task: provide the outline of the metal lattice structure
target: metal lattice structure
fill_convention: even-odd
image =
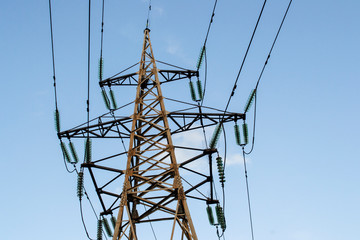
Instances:
[[[128,139],[128,150],[81,164],[88,169],[103,211],[101,215],[117,214],[116,224],[112,240],[125,239],[135,240],[139,238],[138,230],[141,225],[151,222],[163,222],[169,233],[168,239],[198,239],[187,202],[189,198],[205,201],[209,204],[218,202],[213,195],[212,155],[217,149],[205,148],[201,149],[192,147],[176,146],[173,142],[173,136],[202,128],[214,126],[220,123],[233,122],[245,118],[244,114],[219,111],[193,104],[190,108],[169,112],[165,109],[164,97],[161,90],[161,84],[199,76],[198,72],[191,70],[161,70],[157,68],[150,40],[149,29],[145,29],[143,47],[138,72],[105,79],[100,82],[100,87],[131,86],[136,86],[136,96],[133,102],[133,114],[129,116],[116,116],[116,110],[95,119],[89,122],[69,130],[60,132],[58,137],[65,139],[88,138]],[[208,171],[204,173],[191,168],[191,163],[205,158],[208,163]],[[191,157],[179,161],[176,157],[176,148],[193,152]],[[180,176],[180,171],[186,171],[195,176],[196,183],[191,183]],[[198,188],[209,185],[209,196],[201,195],[197,197]],[[109,160],[119,158],[126,162],[125,167],[114,164],[108,164]],[[121,193],[106,187],[113,183],[123,184]],[[112,174],[107,180],[101,179],[96,175],[96,171]],[[213,111],[209,112],[203,112],[204,109]]]

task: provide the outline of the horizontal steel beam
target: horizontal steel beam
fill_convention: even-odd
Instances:
[[[78,127],[58,133],[58,138],[87,138],[88,134],[90,138],[129,138],[131,133],[130,126],[132,119],[131,117],[117,117],[113,120],[108,120],[99,116],[97,124],[92,124],[88,127],[84,124]],[[222,120],[223,123],[244,119],[245,119],[245,114],[237,113],[201,113],[179,112],[172,112],[167,114],[168,120],[172,127],[171,134],[175,134],[183,132],[211,126],[218,124]],[[149,116],[143,119],[151,121],[154,117]],[[151,135],[146,136],[151,138]]]
[[[138,84],[138,77],[137,79],[138,72],[128,74],[120,76],[108,78],[100,82],[99,83],[100,87],[107,86],[137,86]],[[200,76],[198,71],[190,70],[158,70],[158,73],[162,76],[164,80],[160,81],[160,84],[179,80],[187,78],[189,79],[192,77],[196,77]],[[153,85],[153,83],[149,82],[148,85]],[[152,75],[150,72],[148,77],[151,77]]]

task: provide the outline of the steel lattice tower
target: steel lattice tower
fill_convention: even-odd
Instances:
[[[176,223],[180,226],[187,239],[197,239],[193,223],[192,222],[180,176],[165,107],[155,60],[152,49],[149,33],[149,29],[145,29],[145,33],[140,65],[138,83],[135,102],[134,113],[132,116],[132,124],[124,185],[118,216],[113,239],[119,239],[126,234],[126,230],[129,229],[129,239],[136,239],[136,231],[135,222],[145,218],[156,210],[165,213],[163,220],[170,219],[174,222],[171,237],[173,239],[174,232]],[[149,209],[139,216],[136,204],[140,201],[149,206]],[[174,201],[176,207],[169,207],[164,204],[168,201]],[[162,198],[153,199],[154,193]],[[123,216],[127,214],[127,219]]]
[[[245,114],[225,112],[219,110],[204,114],[200,105],[172,112],[167,111],[164,104],[164,97],[161,90],[161,84],[174,81],[198,76],[198,72],[191,70],[162,70],[157,68],[149,34],[150,30],[145,28],[142,53],[138,72],[109,78],[101,81],[99,86],[106,87],[127,85],[136,86],[136,95],[133,114],[128,117],[118,117],[113,114],[103,115],[92,121],[66,131],[58,133],[59,139],[90,138],[124,138],[129,139],[129,147],[127,151],[100,159],[84,162],[81,166],[88,169],[102,208],[101,216],[112,214],[118,210],[117,218],[113,236],[113,240],[125,239],[138,240],[138,225],[150,222],[164,222],[164,226],[171,230],[167,239],[198,239],[188,206],[187,201],[188,197],[204,201],[209,204],[218,203],[213,194],[212,153],[216,152],[216,148],[207,148],[203,149],[188,147],[174,146],[172,135],[193,130],[236,121],[245,118]],[[189,164],[206,156],[208,160],[209,171],[205,174],[189,168]],[[180,169],[186,170],[197,176],[198,182],[185,187],[179,172]],[[181,148],[194,152],[193,156],[178,163],[175,154],[175,148]],[[106,165],[107,160],[121,156],[126,156],[126,169],[117,167]],[[110,173],[114,173],[117,175],[100,184],[94,170],[100,170]],[[193,195],[194,191],[208,183],[210,187],[210,195],[206,197],[197,197]],[[121,194],[105,189],[111,184],[115,183],[124,175],[123,185]],[[104,200],[105,196],[112,197],[114,201],[110,203]],[[161,81],[160,76],[166,80]]]

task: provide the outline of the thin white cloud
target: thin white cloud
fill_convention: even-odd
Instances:
[[[180,50],[180,49],[179,45],[174,42],[168,42],[168,45],[166,49],[167,53],[174,55],[175,55],[179,54]]]
[[[177,135],[173,136],[174,145],[181,146],[185,146],[189,147],[202,149],[205,148],[205,144],[204,137],[202,132],[199,128],[198,130],[190,131],[185,134]],[[200,153],[189,150],[181,149],[177,148],[175,151],[177,162],[180,163],[189,159]],[[187,165],[188,168],[201,172],[205,169],[209,168],[208,167],[207,160],[203,158],[201,158]],[[186,172],[183,173],[187,173],[187,170]]]
[[[203,148],[205,144],[204,143],[204,137],[201,129],[196,130],[190,131],[184,134],[174,136],[173,139],[176,145],[187,146],[189,146],[197,148]]]
[[[192,65],[190,64],[194,64],[194,61],[188,57],[186,55],[184,51],[181,43],[177,40],[172,38],[168,38],[166,41],[166,52],[169,54],[181,59],[183,61],[187,64]]]
[[[242,160],[242,155],[238,153],[234,154],[229,154],[229,155],[226,160],[226,165],[227,167],[233,165],[240,165],[242,163],[243,159]]]
[[[164,9],[161,7],[154,7],[153,9],[156,14],[160,16],[162,16],[164,12]]]
[[[236,165],[240,165],[243,164],[243,157],[242,153],[236,153],[234,154],[229,154],[226,160],[226,166]],[[248,157],[246,157],[246,163],[251,163],[251,159]]]

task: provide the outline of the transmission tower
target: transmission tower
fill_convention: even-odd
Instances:
[[[87,169],[96,191],[102,210],[101,215],[104,219],[107,215],[115,216],[113,240],[125,239],[136,240],[142,240],[151,238],[141,233],[143,224],[161,223],[161,229],[167,229],[167,239],[198,239],[187,202],[189,198],[203,201],[208,205],[220,202],[214,196],[213,158],[213,154],[217,153],[216,142],[224,123],[245,120],[245,114],[226,112],[212,108],[203,107],[199,104],[186,104],[186,108],[170,112],[166,110],[164,100],[170,100],[163,96],[160,85],[175,81],[187,79],[191,82],[191,78],[200,76],[198,71],[189,70],[172,66],[171,70],[158,69],[153,52],[149,34],[150,30],[146,28],[144,32],[144,37],[141,58],[138,72],[108,78],[100,81],[101,89],[110,88],[110,99],[104,94],[110,112],[72,129],[57,133],[60,139],[70,141],[77,138],[87,139],[85,151],[84,162],[81,167]],[[174,145],[172,136],[176,134],[183,134],[198,129],[203,129],[216,126],[215,135],[208,146],[201,148]],[[129,145],[127,150],[96,159],[92,159],[91,148],[91,139],[126,139]],[[111,88],[118,86],[136,86],[136,96],[133,102],[133,114],[129,116],[120,116],[116,114],[122,107],[117,108]],[[206,159],[208,165],[206,170],[200,171],[191,168],[191,164],[200,159]],[[176,149],[192,152],[191,158],[176,159]],[[186,171],[191,174],[192,182],[180,176],[181,171]],[[122,187],[121,193],[109,187],[114,184]],[[209,186],[207,195],[201,193],[200,188]],[[109,108],[111,100],[115,107]],[[98,170],[103,172],[97,175]]]

